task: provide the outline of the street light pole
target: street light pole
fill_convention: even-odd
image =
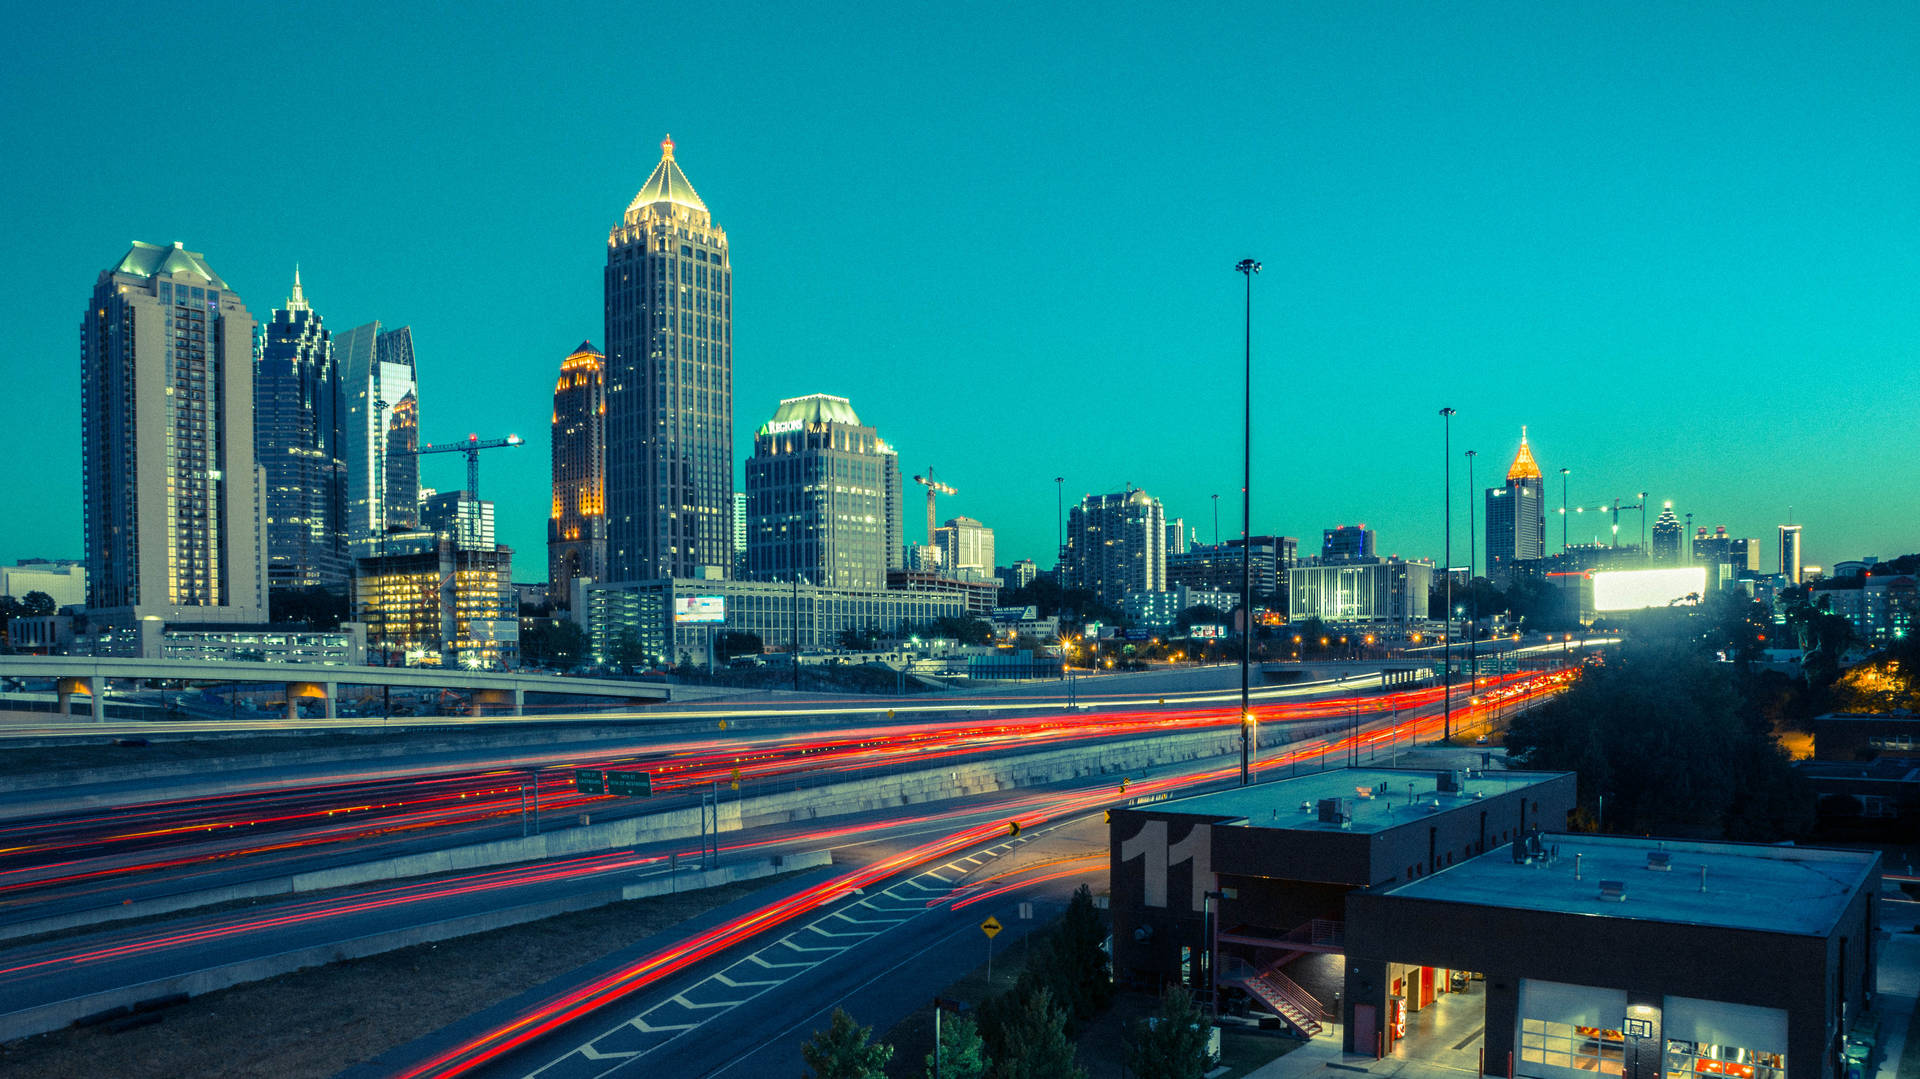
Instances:
[[[1444,406],[1439,413],[1443,420],[1443,466],[1445,489],[1443,501],[1444,521],[1443,575],[1444,589],[1443,624],[1446,628],[1443,635],[1443,741],[1451,741],[1451,640],[1453,621],[1453,606],[1451,600],[1451,476],[1450,420],[1457,410]]]
[[[1066,586],[1061,567],[1064,560],[1063,487],[1064,477],[1056,476],[1056,531],[1057,535],[1055,575],[1056,581],[1064,592]]]
[[[1262,269],[1258,260],[1247,258],[1238,262],[1235,269],[1245,277],[1245,383],[1243,447],[1243,560],[1241,702],[1241,785],[1250,784],[1251,732],[1250,689],[1250,670],[1253,617],[1251,607],[1251,559],[1250,494],[1252,406],[1251,387],[1252,370],[1251,351],[1251,278]]]
[[[1476,526],[1475,519],[1473,467],[1477,451],[1469,449],[1465,452],[1469,476],[1469,553],[1468,610],[1470,617],[1467,627],[1469,662],[1470,694],[1477,691],[1477,660],[1476,649],[1477,627],[1477,590],[1475,586],[1476,568]]]
[[[1568,548],[1567,494],[1567,482],[1569,471],[1565,466],[1559,469],[1563,479],[1563,501],[1561,512],[1563,527],[1563,556]]]
[[[1220,543],[1219,536],[1219,495],[1214,493],[1211,497],[1213,504],[1213,519],[1214,523],[1213,532],[1214,541],[1213,545],[1217,551]]]

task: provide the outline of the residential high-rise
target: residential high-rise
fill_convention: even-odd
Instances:
[[[341,385],[328,330],[305,299],[297,267],[286,307],[273,310],[261,340],[253,381],[255,453],[265,478],[264,489],[268,588],[344,588],[353,573],[345,542],[345,469]]]
[[[1795,524],[1786,524],[1778,526],[1779,572],[1791,585],[1801,585],[1803,576],[1802,542],[1802,526]]]
[[[1651,529],[1650,549],[1653,562],[1661,566],[1671,566],[1680,564],[1683,539],[1683,528],[1672,507],[1671,501],[1666,501]]]
[[[942,561],[945,571],[951,575],[990,578],[995,576],[996,566],[994,559],[994,532],[974,518],[960,516],[948,520],[945,525],[935,529],[935,545],[942,550]]]
[[[1521,443],[1510,467],[1503,487],[1487,489],[1485,496],[1486,562],[1482,573],[1491,580],[1502,583],[1510,576],[1516,563],[1537,561],[1545,555],[1544,488],[1542,473],[1532,453],[1523,426]]]
[[[1323,542],[1321,556],[1323,562],[1345,562],[1375,558],[1376,533],[1363,524],[1355,525],[1341,525],[1331,529],[1323,530]]]
[[[727,238],[676,162],[671,138],[662,141],[662,158],[610,233],[604,279],[607,400],[607,501],[609,578],[618,581],[693,576],[705,570],[731,572],[733,491],[731,277]]]
[[[1169,557],[1186,551],[1189,546],[1184,518],[1175,518],[1166,524],[1166,551]]]
[[[733,521],[732,526],[735,565],[743,568],[747,542],[747,497],[743,489],[733,493]]]
[[[1102,603],[1118,606],[1128,593],[1165,591],[1167,578],[1166,531],[1163,505],[1144,491],[1132,490],[1114,494],[1089,495],[1069,510],[1067,526],[1066,577],[1065,588],[1090,590]]]
[[[81,327],[82,456],[89,618],[100,628],[130,627],[139,621],[260,622],[265,614],[263,507],[255,455],[252,375],[254,322],[241,300],[195,251],[136,242],[117,264],[98,275]]]
[[[557,610],[570,606],[571,582],[583,577],[599,582],[607,581],[607,540],[605,502],[606,404],[604,355],[585,341],[562,361],[554,395],[551,436],[551,506],[548,534],[549,604]]]
[[[889,544],[898,539],[898,522],[888,523],[888,506],[897,504],[900,477],[896,454],[870,426],[863,424],[846,398],[818,394],[782,400],[774,416],[756,432],[753,455],[746,463],[748,572],[756,580],[801,580],[830,588],[885,588],[890,561]]]
[[[384,332],[377,321],[340,333],[333,338],[335,364],[339,367],[342,389],[345,466],[345,530],[350,551],[358,557],[378,553],[382,536],[418,527],[418,460],[412,451],[418,448],[419,403],[412,336],[409,326]]]

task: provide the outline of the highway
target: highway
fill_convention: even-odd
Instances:
[[[672,856],[692,857],[693,844],[679,841],[424,880],[355,888],[319,896],[112,930],[98,930],[0,951],[0,1014],[117,987],[150,983],[188,971],[351,941],[376,933],[453,921],[483,911],[558,902],[661,875]],[[611,1000],[652,983],[670,967],[680,969],[866,886],[989,841],[1013,819],[1035,826],[1089,812],[1120,799],[1113,777],[1094,777],[1064,784],[1016,790],[824,822],[727,833],[723,838],[722,857],[732,858],[886,842],[908,845],[904,852],[847,871],[834,885],[800,897],[781,910],[764,911],[708,942],[682,942],[671,958],[647,967],[648,977],[620,980]],[[1349,733],[1309,740],[1262,760],[1262,769],[1340,764],[1350,744],[1369,754],[1427,735],[1438,725],[1436,695],[1428,690],[1423,707],[1396,725],[1377,718]],[[1138,777],[1127,797],[1138,798],[1233,779],[1238,766],[1188,765]],[[1465,725],[1466,692],[1456,702],[1456,723]],[[1343,699],[1333,714],[1346,714],[1351,704]]]

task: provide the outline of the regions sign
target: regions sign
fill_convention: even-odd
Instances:
[[[725,596],[676,596],[674,600],[674,624],[718,624],[725,622]]]
[[[1596,612],[1627,611],[1698,603],[1706,592],[1706,571],[1704,567],[1620,571],[1599,571],[1592,574],[1593,605]]]

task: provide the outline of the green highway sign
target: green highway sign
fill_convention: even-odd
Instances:
[[[610,771],[605,776],[607,791],[611,795],[651,797],[651,775],[644,772],[632,772]]]
[[[575,771],[575,782],[576,792],[582,794],[603,794],[607,793],[604,773],[599,770],[582,770]]]

